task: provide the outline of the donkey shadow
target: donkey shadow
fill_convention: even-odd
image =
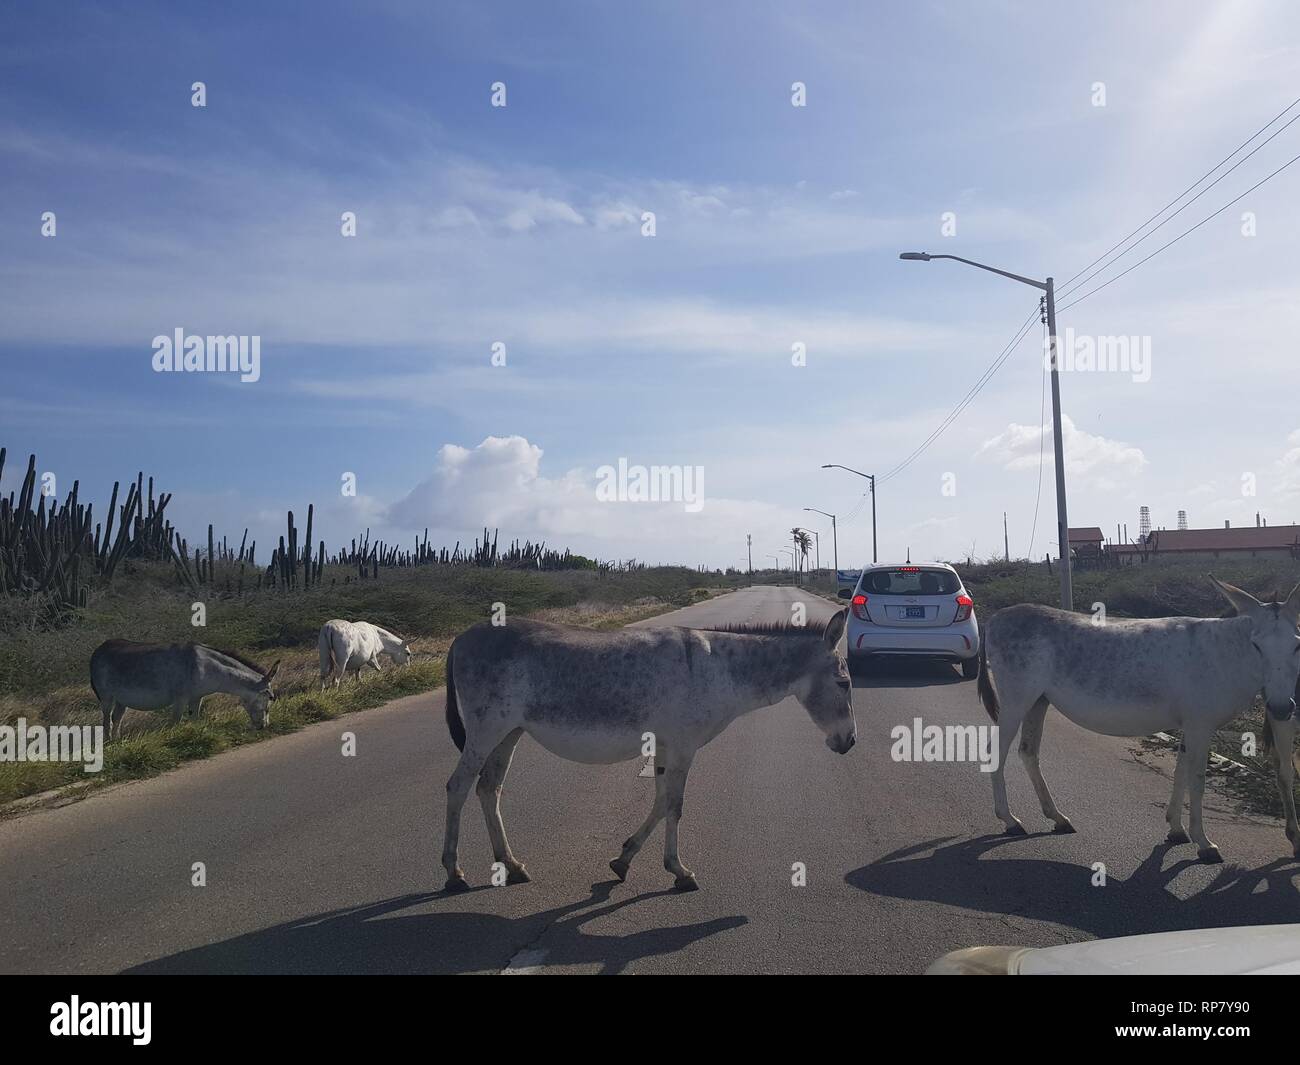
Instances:
[[[551,909],[514,918],[448,909],[466,896],[449,896],[441,892],[412,894],[293,921],[163,957],[125,970],[129,974],[367,974],[400,973],[449,974],[500,970],[516,954],[545,935],[545,965],[552,966],[600,964],[602,974],[616,974],[637,959],[673,953],[710,936],[746,925],[747,917],[733,916],[687,925],[616,935],[590,935],[581,928],[587,922],[649,899],[678,894],[671,890],[647,892],[613,902],[608,901],[617,881],[594,884],[589,897]],[[402,915],[402,910],[437,905],[435,910]],[[487,886],[474,892],[499,890]]]
[[[1183,899],[1171,887],[1184,870],[1207,868],[1193,858],[1162,867],[1172,845],[1160,842],[1126,880],[1108,873],[1106,887],[1092,887],[1093,871],[1088,865],[1039,858],[980,860],[995,849],[1023,842],[1023,838],[998,835],[949,843],[955,836],[937,839],[892,852],[845,875],[845,882],[858,889],[885,897],[936,902],[964,909],[1056,923],[1098,938],[1203,928],[1295,922],[1300,913],[1299,864],[1291,856],[1250,870],[1230,864],[1218,867],[1212,882]],[[932,853],[922,858],[910,857],[934,848]]]

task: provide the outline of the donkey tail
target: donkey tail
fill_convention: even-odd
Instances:
[[[336,659],[332,642],[332,630],[327,626],[322,628],[318,638],[318,646],[320,661],[320,670],[322,682],[335,671]]]
[[[980,641],[979,664],[979,670],[977,684],[978,693],[982,703],[992,721],[997,722],[1000,710],[1000,706],[997,694],[987,662],[987,636]]]
[[[450,735],[457,749],[464,752],[466,740],[466,734],[463,721],[459,711],[453,672],[453,665],[454,643],[448,651],[446,662],[446,695],[445,702],[446,720]]]

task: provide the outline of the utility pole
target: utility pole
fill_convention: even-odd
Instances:
[[[876,479],[875,475],[862,472],[840,464],[823,464],[822,468],[840,468],[869,480],[871,496],[872,512],[873,563],[878,562],[877,543],[876,520]]]
[[[1058,522],[1058,543],[1061,558],[1060,577],[1062,608],[1068,611],[1073,611],[1072,586],[1072,567],[1070,556],[1064,466],[1056,320],[1055,313],[1054,280],[1050,276],[1046,280],[1046,317],[1049,337],[1052,399],[1053,405],[1053,432],[1055,455],[1055,470]]]
[[[1007,563],[1010,563],[1009,540],[1007,526],[1007,513],[1004,511],[1004,551]]]
[[[746,537],[747,543],[748,565],[748,575],[749,585],[752,586],[753,582],[752,555],[752,535],[748,533]]]
[[[1045,320],[1048,330],[1053,409],[1053,427],[1057,505],[1058,543],[1060,555],[1060,592],[1062,609],[1073,610],[1072,579],[1068,532],[1062,434],[1054,281],[1051,277],[1039,281],[958,256],[942,254],[934,255],[923,252],[902,252],[899,259],[914,261],[928,261],[942,259],[957,261],[1033,287],[1044,293]]]

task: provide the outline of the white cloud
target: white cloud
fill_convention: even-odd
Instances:
[[[1148,463],[1140,448],[1078,429],[1068,416],[1062,419],[1062,432],[1067,474],[1100,488],[1112,487],[1136,477]],[[1052,425],[1024,425],[1013,423],[1001,433],[983,443],[976,456],[986,456],[999,463],[1008,471],[1037,470],[1040,460],[1040,446],[1043,465],[1050,468],[1053,454]]]
[[[738,564],[743,555],[746,532],[755,529],[780,530],[804,524],[802,511],[759,502],[715,497],[709,493],[708,469],[704,471],[704,501],[700,511],[690,513],[683,502],[601,501],[597,495],[597,472],[577,469],[548,477],[542,469],[543,449],[520,436],[488,437],[472,449],[448,443],[439,450],[433,471],[383,516],[387,526],[406,530],[430,528],[432,537],[452,542],[488,528],[499,529],[503,540],[531,538],[600,558],[643,558],[651,560],[688,562],[710,558],[722,566]],[[631,464],[653,465],[653,457],[626,456]]]

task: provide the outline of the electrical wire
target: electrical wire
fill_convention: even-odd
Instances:
[[[1199,185],[1230,160],[1238,153],[1300,102],[1300,96],[1256,131],[1232,152],[1181,193],[1126,236],[1066,280],[1059,295],[1063,295],[1080,276],[1129,240]]]

